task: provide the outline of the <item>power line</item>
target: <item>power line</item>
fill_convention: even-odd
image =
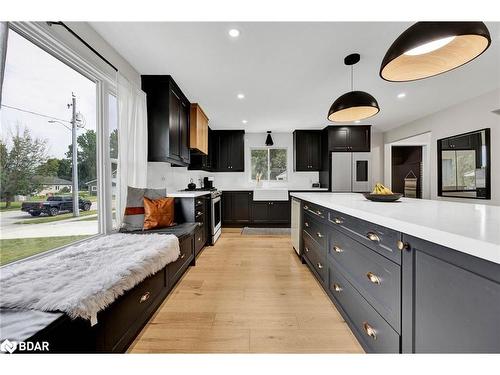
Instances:
[[[67,120],[62,119],[55,117],[35,112],[20,108],[2,104],[1,107],[4,107],[15,110],[31,114],[47,118],[64,122],[71,124],[71,122]]]

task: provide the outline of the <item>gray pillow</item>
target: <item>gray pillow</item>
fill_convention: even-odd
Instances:
[[[129,186],[127,192],[127,202],[120,232],[134,231],[143,229],[144,219],[144,196],[152,200],[166,197],[166,188],[159,189],[141,188],[135,188]]]

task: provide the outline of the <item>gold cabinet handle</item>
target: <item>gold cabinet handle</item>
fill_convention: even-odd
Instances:
[[[309,227],[310,226],[308,222],[306,222],[304,223],[305,227]]]
[[[409,247],[408,243],[406,243],[402,241],[398,240],[397,243],[397,247],[400,251],[401,250],[409,249]]]
[[[340,218],[336,217],[335,217],[333,221],[334,221],[334,223],[338,224],[342,224],[343,222]]]
[[[146,302],[150,297],[150,292],[147,292],[141,296],[139,302],[140,303]]]
[[[185,253],[182,253],[180,257],[180,259],[183,259],[185,257]]]
[[[309,249],[306,247],[304,247],[304,250],[307,252],[309,252]]]
[[[198,237],[198,241],[201,241],[201,237]]]
[[[316,212],[317,215],[321,216],[322,215],[322,211],[318,210]]]
[[[370,240],[375,242],[379,242],[380,240],[379,236],[373,232],[368,232],[366,235],[366,237]]]
[[[334,283],[333,286],[334,290],[339,293],[343,290],[342,289],[338,284]]]
[[[367,335],[371,337],[375,340],[377,339],[376,331],[375,330],[371,325],[366,322],[363,322],[363,327]]]
[[[368,272],[366,275],[369,280],[373,283],[379,285],[381,284],[381,280],[380,277],[371,272]]]
[[[340,253],[344,251],[343,249],[338,246],[334,245],[333,248],[334,252]]]
[[[320,238],[321,238],[325,237],[319,232],[317,232],[317,236]]]
[[[307,210],[310,208],[306,205],[304,205],[304,209]]]
[[[322,264],[318,262],[317,265],[319,269],[323,269],[323,265]]]

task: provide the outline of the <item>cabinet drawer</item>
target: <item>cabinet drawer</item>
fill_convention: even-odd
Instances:
[[[400,266],[380,255],[369,248],[352,239],[346,235],[332,228],[329,232],[328,237],[329,241],[328,252],[328,258],[334,260],[344,272],[344,274],[355,287],[362,295],[392,326],[396,331],[400,332],[401,298],[401,270]]]
[[[318,205],[313,204],[308,202],[304,202],[303,207],[304,214],[305,213],[309,213],[315,216],[318,220],[322,221],[326,220],[327,214],[327,210],[324,208]]]
[[[332,210],[328,212],[328,222],[335,227],[369,247],[384,256],[401,265],[401,253],[397,246],[398,242],[401,238],[401,233],[370,222],[366,221]]]
[[[327,236],[326,229],[327,231],[327,226],[317,221],[316,217],[306,212],[303,217],[303,230],[310,235],[312,239],[314,239],[321,248],[325,249],[327,242]]]
[[[194,256],[193,250],[194,250],[193,243],[194,237],[192,235],[179,240],[180,254],[176,261],[172,262],[167,265],[169,281],[169,285],[172,286],[178,280],[193,258]]]
[[[321,283],[325,283],[326,279],[326,252],[323,248],[319,247],[317,243],[313,240],[307,232],[304,232],[303,237],[304,244],[303,249],[303,253],[313,268],[314,272],[318,276]]]
[[[196,229],[195,234],[195,239],[194,237],[195,246],[195,254],[197,255],[201,250],[204,246],[206,241],[205,228],[204,226],[200,226]]]
[[[125,337],[128,330],[137,319],[146,319],[143,315],[147,309],[154,301],[166,286],[165,283],[165,268],[155,274],[147,278],[131,290],[127,292],[117,300],[107,309],[103,318],[105,322],[105,341],[106,351],[113,351],[119,345],[121,345],[120,340]]]
[[[350,320],[349,324],[367,352],[382,353],[399,353],[400,349],[400,336],[391,327],[362,296],[356,290],[347,280],[333,261],[329,263],[329,291],[340,305]]]

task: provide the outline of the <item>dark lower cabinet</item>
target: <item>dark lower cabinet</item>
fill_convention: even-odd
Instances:
[[[222,196],[222,224],[237,226],[254,224],[257,225],[288,225],[291,220],[291,212],[290,201],[253,201],[253,191],[223,191]]]
[[[498,321],[500,314],[500,266],[414,237],[405,235],[404,240],[409,248],[403,252],[403,323],[402,346],[403,352],[414,353],[500,353],[500,325]]]
[[[244,224],[250,222],[251,205],[253,194],[251,191],[223,191],[222,196],[222,224]]]
[[[500,265],[484,260],[335,211],[319,207],[308,202],[302,202],[302,239],[302,255],[310,269],[333,301],[366,352],[386,353],[500,353],[500,326],[497,322],[500,312]]]

